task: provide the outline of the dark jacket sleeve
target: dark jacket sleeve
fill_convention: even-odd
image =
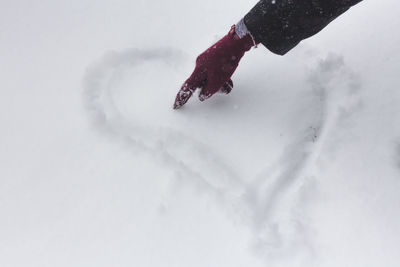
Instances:
[[[336,18],[347,10],[352,6],[363,0],[261,0],[255,6],[245,17],[244,21],[250,32],[258,42],[260,42],[271,51],[276,54],[283,55],[289,51],[294,47],[302,40],[307,38],[315,34],[321,30]]]

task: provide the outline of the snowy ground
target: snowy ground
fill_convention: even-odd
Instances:
[[[87,0],[53,1],[1,0],[0,16],[0,267],[27,266],[111,266],[170,267],[308,266],[397,267],[400,263],[398,248],[400,241],[400,67],[399,3],[393,0],[366,0],[338,19],[318,35],[303,43],[285,57],[275,56],[262,47],[247,53],[234,76],[235,89],[229,96],[218,95],[201,104],[195,97],[181,110],[172,110],[173,99],[181,84],[192,71],[195,57],[221,36],[253,6],[256,1],[205,0],[201,1]]]

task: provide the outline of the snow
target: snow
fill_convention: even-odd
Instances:
[[[234,89],[230,95],[217,95],[201,104],[195,96],[180,110],[172,110],[173,100],[183,82],[193,69],[195,57],[221,36],[253,6],[256,1],[174,1],[61,1],[44,0],[39,5],[26,0],[4,1],[0,13],[0,126],[0,266],[141,266],[145,267],[166,266],[320,266],[397,267],[400,263],[397,249],[400,239],[400,81],[398,75],[400,37],[396,30],[400,25],[397,11],[400,6],[395,0],[364,1],[284,57],[276,56],[261,47],[247,53],[233,77]]]

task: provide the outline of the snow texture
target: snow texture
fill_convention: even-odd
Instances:
[[[1,127],[0,182],[0,266],[10,267],[19,266],[219,266],[320,266],[397,267],[400,263],[397,246],[400,241],[400,81],[398,77],[400,36],[393,29],[400,28],[400,20],[396,11],[400,6],[395,0],[366,1],[353,8],[318,35],[306,41],[284,57],[275,56],[260,46],[246,54],[233,78],[235,86],[230,95],[216,95],[201,104],[195,96],[180,110],[172,110],[173,100],[183,82],[192,71],[196,55],[229,30],[231,22],[238,21],[255,2],[239,1],[226,14],[226,1],[177,1],[172,5],[164,1],[72,1],[57,3],[48,0],[37,6],[27,1],[5,2],[0,14],[0,23],[5,26],[0,34],[1,75],[0,122]]]

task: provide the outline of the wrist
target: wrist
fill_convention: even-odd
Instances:
[[[252,41],[252,46],[258,47],[256,46],[260,43],[256,41],[254,37],[248,29],[244,22],[244,19],[241,19],[237,24],[233,26],[234,28],[236,38],[243,39],[248,39]]]

